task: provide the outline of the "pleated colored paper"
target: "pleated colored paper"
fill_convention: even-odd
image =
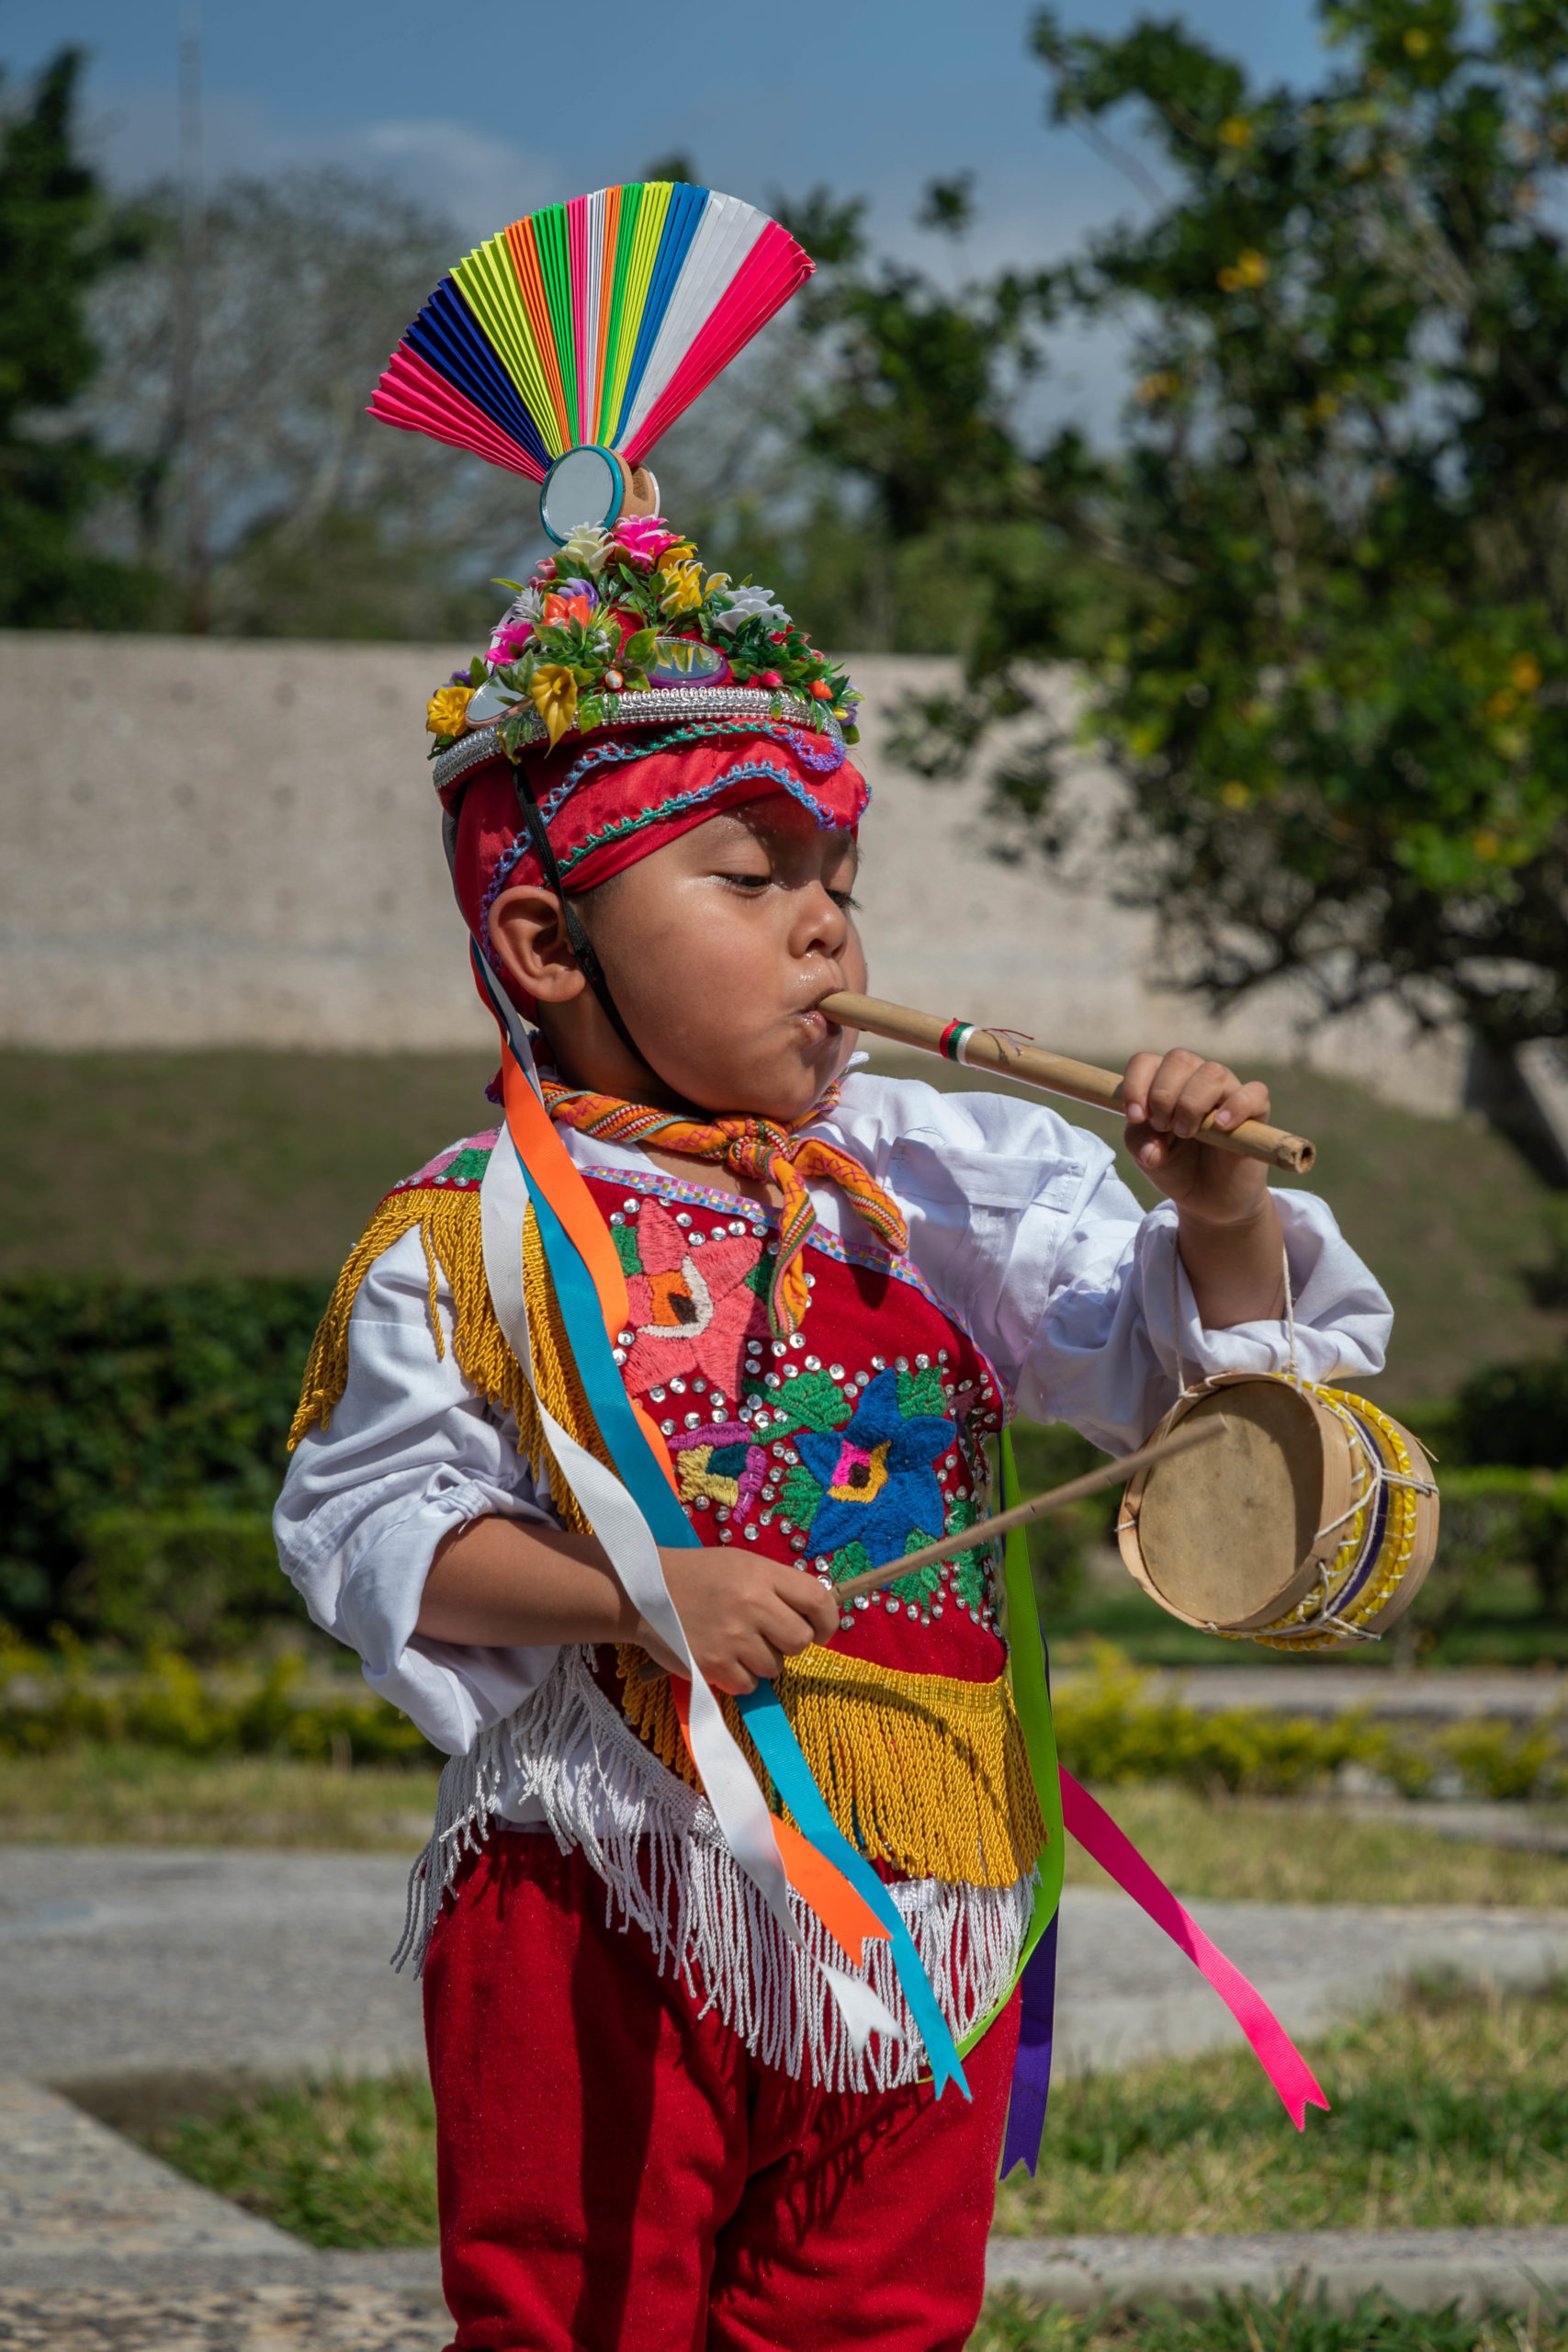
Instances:
[[[369,413],[540,481],[566,450],[591,443],[615,449],[633,467],[795,292],[815,266],[782,227],[740,199],[685,184],[636,183],[598,191],[517,220],[474,249],[440,282],[394,352],[371,400]]]

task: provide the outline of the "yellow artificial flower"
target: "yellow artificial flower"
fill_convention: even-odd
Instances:
[[[1513,685],[1522,694],[1533,694],[1541,683],[1541,672],[1539,662],[1530,654],[1522,654],[1516,657],[1510,667],[1510,675]]]
[[[547,727],[550,746],[553,751],[564,734],[575,721],[578,700],[578,684],[572,670],[562,664],[547,664],[536,668],[529,691],[537,709]]]
[[[668,613],[676,614],[693,610],[702,603],[704,592],[700,563],[694,555],[679,560],[672,549],[660,559],[658,570],[665,583],[661,600],[663,607]]]
[[[435,736],[459,736],[468,730],[467,712],[474,689],[468,686],[448,684],[436,692],[427,704],[426,731]]]

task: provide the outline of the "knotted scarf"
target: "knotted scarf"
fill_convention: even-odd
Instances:
[[[799,1132],[838,1102],[838,1086],[831,1087],[803,1119],[787,1125],[765,1118],[735,1114],[700,1122],[598,1092],[572,1089],[542,1076],[544,1098],[556,1123],[612,1144],[641,1147],[651,1143],[674,1155],[720,1162],[742,1177],[773,1182],[782,1196],[778,1246],[768,1304],[771,1329],[783,1337],[799,1329],[808,1302],[808,1285],[803,1261],[805,1246],[817,1220],[807,1186],[811,1178],[836,1183],[890,1252],[901,1256],[908,1244],[907,1220],[885,1191],[847,1151],[822,1138]]]

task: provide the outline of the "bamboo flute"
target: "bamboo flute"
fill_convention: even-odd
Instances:
[[[834,1585],[833,1598],[847,1600],[897,1582],[911,1572],[977,1547],[1032,1521],[1122,1483],[1156,1463],[1228,1434],[1229,1425],[1222,1414],[1188,1426],[1063,1485],[879,1566]]]
[[[940,1055],[967,1067],[991,1069],[1100,1110],[1122,1112],[1122,1081],[1116,1073],[1014,1039],[1009,1033],[948,1020],[878,999],[840,990],[821,1000],[818,1009],[836,1023]],[[1245,1121],[1232,1132],[1215,1128],[1211,1118],[1199,1129],[1198,1141],[1300,1174],[1312,1169],[1316,1148],[1310,1140],[1258,1121]]]

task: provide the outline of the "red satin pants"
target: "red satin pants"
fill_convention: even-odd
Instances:
[[[499,1834],[470,1866],[434,1933],[424,1976],[427,2041],[435,2101],[444,2288],[457,2324],[454,2352],[960,2352],[976,2320],[1018,2027],[1016,2000],[964,2063],[974,2103],[919,2086],[866,2095],[825,2094],[761,2064],[729,2029],[655,1966],[646,1934],[605,1926],[605,1890],[578,1852],[562,1855],[548,1836]]]

